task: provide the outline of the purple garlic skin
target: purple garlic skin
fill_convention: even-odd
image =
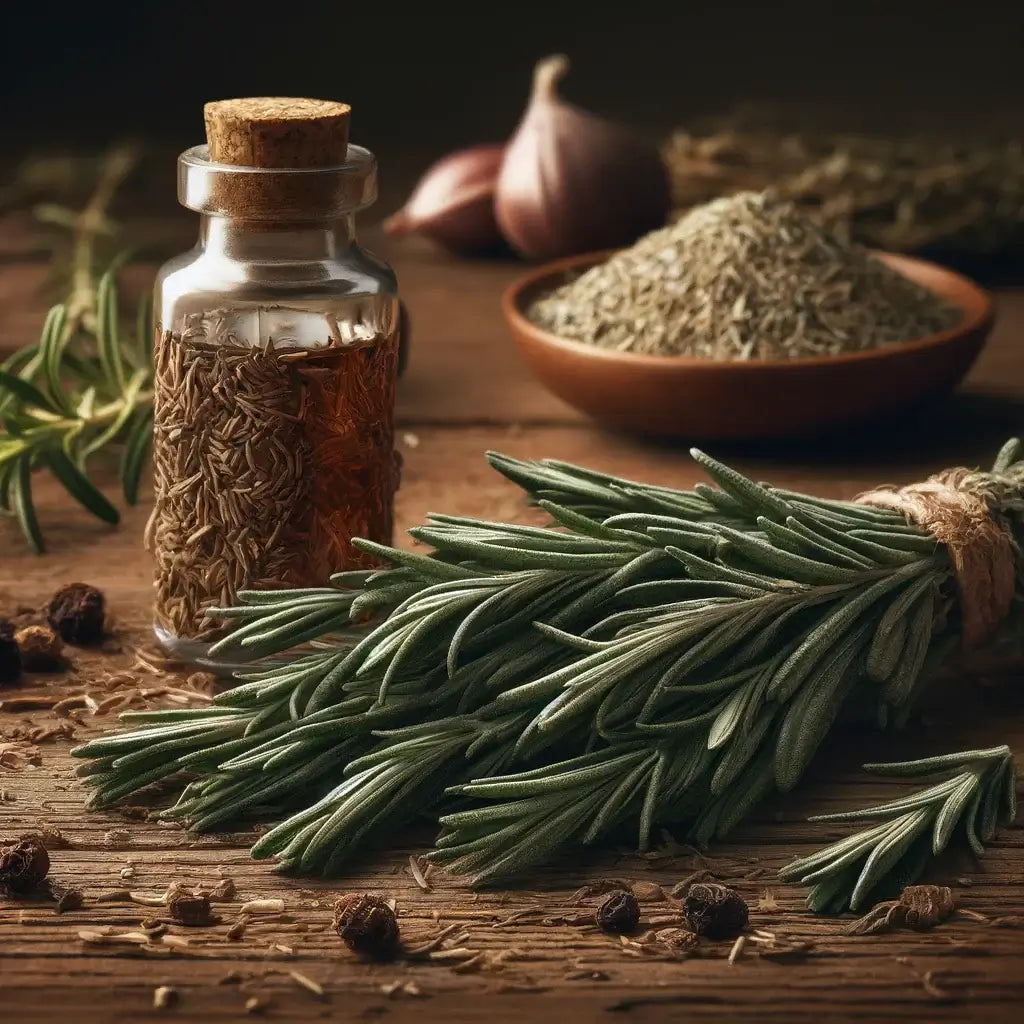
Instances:
[[[539,260],[628,245],[644,234],[665,224],[670,208],[669,178],[657,146],[622,126],[562,101],[556,87],[569,69],[568,59],[560,54],[540,61],[535,69],[532,95],[522,122],[508,146],[497,183],[496,206],[497,223],[506,239],[522,257]]]
[[[458,255],[475,255],[490,252],[501,246],[502,238],[495,218],[494,199],[496,181],[503,159],[505,146],[497,144],[481,144],[454,152],[436,162],[425,172],[404,206],[384,223],[385,231],[394,238],[419,233]]]

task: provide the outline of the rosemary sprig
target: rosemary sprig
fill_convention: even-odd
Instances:
[[[139,162],[140,151],[134,144],[116,145],[98,162],[94,187],[81,212],[49,201],[36,204],[34,214],[40,222],[70,231],[70,239],[55,250],[53,270],[66,290],[65,300],[49,310],[38,342],[18,350],[0,364],[0,513],[15,515],[31,548],[40,553],[45,545],[34,509],[31,484],[33,471],[46,467],[75,499],[104,522],[117,523],[117,508],[88,479],[88,459],[116,443],[123,445],[121,464],[122,489],[126,502],[134,505],[150,441],[152,312],[148,297],[139,307],[134,335],[125,333],[120,320],[115,275],[128,256],[124,249],[110,260],[103,274],[99,269],[107,259],[101,253],[117,243],[117,227],[108,213],[117,191]]]
[[[798,494],[755,483],[701,453],[694,454],[718,485],[674,492],[559,463],[490,458],[552,516],[553,529],[435,515],[412,535],[434,547],[429,555],[360,542],[391,568],[338,575],[329,588],[243,595],[239,606],[216,613],[237,624],[215,653],[265,659],[208,709],[128,716],[140,729],[76,749],[96,804],[107,804],[160,779],[182,776],[183,799],[166,813],[203,829],[246,816],[291,814],[259,842],[258,855],[276,857],[282,870],[336,872],[367,838],[429,808],[443,819],[434,859],[483,883],[522,871],[568,844],[592,842],[628,826],[643,847],[654,823],[687,821],[700,843],[727,834],[770,790],[793,788],[840,713],[853,704],[875,709],[880,725],[899,725],[958,634],[957,591],[949,554],[934,539],[893,511]],[[1004,449],[986,492],[1020,541],[1023,473],[1018,447]]]
[[[878,820],[879,824],[858,832],[811,855],[792,862],[780,871],[781,879],[814,886],[807,903],[814,911],[834,913],[847,909],[855,911],[889,895],[882,887],[899,888],[915,882],[929,857],[941,853],[959,832],[979,857],[999,824],[1011,823],[1016,817],[1015,769],[1012,754],[1006,745],[989,749],[959,752],[915,761],[864,765],[864,770],[897,779],[947,774],[943,781],[893,801],[865,809],[811,817],[811,822],[846,822]]]
[[[128,256],[119,237],[119,226],[110,216],[110,209],[119,190],[138,165],[142,154],[139,146],[128,141],[114,146],[99,159],[95,174],[95,182],[87,201],[80,211],[52,201],[39,202],[33,209],[34,216],[41,223],[65,230],[70,234],[69,242],[55,247],[52,274],[66,289],[65,305],[72,334],[81,326],[95,336],[99,317],[97,284],[104,265],[109,269],[121,266]]]
[[[152,419],[149,312],[142,310],[135,336],[125,335],[119,322],[117,291],[112,270],[102,277],[97,288],[95,337],[85,330],[81,315],[71,316],[63,303],[50,308],[38,343],[13,354],[0,367],[0,511],[15,515],[32,550],[43,552],[44,542],[33,504],[31,481],[34,470],[46,467],[78,502],[103,521],[116,525],[119,512],[88,477],[88,461],[113,443],[124,443],[121,477],[124,499],[134,505],[141,471],[148,447]]]

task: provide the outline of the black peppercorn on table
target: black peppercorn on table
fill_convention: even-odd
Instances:
[[[6,1020],[139,1021],[158,1014],[184,1023],[244,1019],[247,1012],[274,1020],[590,1020],[615,1010],[632,1020],[1015,1020],[1024,992],[1024,829],[1002,829],[981,862],[953,858],[935,865],[926,880],[952,886],[959,911],[932,931],[845,936],[850,919],[816,918],[803,908],[804,890],[776,881],[777,868],[846,833],[843,826],[809,825],[805,817],[870,804],[898,795],[898,783],[859,775],[858,763],[1005,743],[1024,758],[1024,699],[1018,677],[993,667],[988,679],[961,679],[898,738],[853,731],[828,748],[798,792],[771,802],[729,841],[700,853],[667,831],[648,855],[608,849],[567,857],[509,889],[476,893],[415,861],[433,837],[429,831],[402,834],[398,852],[368,856],[337,880],[284,879],[248,857],[253,831],[199,836],[144,820],[144,807],[90,813],[72,771],[71,746],[110,727],[117,709],[202,702],[207,682],[164,667],[150,647],[150,565],[141,547],[146,500],[112,530],[80,511],[55,485],[40,479],[36,504],[50,550],[43,558],[28,555],[14,523],[0,523],[0,615],[32,623],[58,588],[71,581],[94,584],[106,594],[109,633],[101,648],[67,647],[68,667],[0,688],[0,840],[38,833],[49,847],[54,890],[79,889],[82,905],[43,896],[0,896],[0,1015]],[[602,433],[543,391],[520,367],[498,312],[498,295],[520,269],[513,263],[452,261],[420,242],[389,246],[371,228],[365,237],[395,264],[413,322],[411,358],[400,391],[398,443],[405,463],[396,526],[402,531],[436,509],[499,520],[539,521],[484,464],[483,450],[497,448],[523,458],[555,457],[654,482],[689,487],[697,473],[683,450]],[[998,329],[962,394],[907,421],[819,444],[725,453],[738,468],[783,486],[848,497],[880,481],[905,482],[947,465],[987,461],[1006,436],[1024,429],[1024,291],[1006,290]],[[16,212],[0,222],[0,340],[11,348],[30,341],[42,320],[45,267]],[[735,888],[749,906],[748,941],[654,942],[649,934],[682,928],[685,881],[719,881]],[[394,899],[405,953],[393,959],[363,959],[342,941],[333,925],[333,903],[347,891]],[[166,917],[162,897],[171,883],[221,892],[210,909],[216,923],[190,927]],[[594,912],[609,890],[631,883],[640,899],[640,925],[622,937],[597,927]],[[145,223],[163,239],[175,235],[182,222],[158,217]],[[252,910],[252,901],[283,900],[283,910]],[[151,268],[133,268],[126,281],[141,286]],[[114,472],[97,479],[115,494]]]

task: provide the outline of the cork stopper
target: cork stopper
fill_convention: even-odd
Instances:
[[[273,97],[252,97],[209,102],[203,108],[210,159],[219,164],[264,168],[316,168],[340,166],[345,163],[348,146],[349,105],[339,102],[301,98]]]

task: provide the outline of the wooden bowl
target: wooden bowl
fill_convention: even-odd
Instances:
[[[917,340],[853,354],[785,360],[724,362],[680,357],[616,352],[554,335],[534,325],[524,316],[530,302],[608,257],[611,253],[593,253],[552,262],[534,269],[514,282],[503,295],[503,311],[521,352],[537,378],[557,396],[605,425],[651,435],[716,440],[746,440],[814,435],[896,411],[952,388],[964,377],[983,346],[994,320],[990,295],[966,278],[938,265],[906,256],[880,252],[875,254],[898,272],[926,287],[963,310],[963,319],[953,328]]]

